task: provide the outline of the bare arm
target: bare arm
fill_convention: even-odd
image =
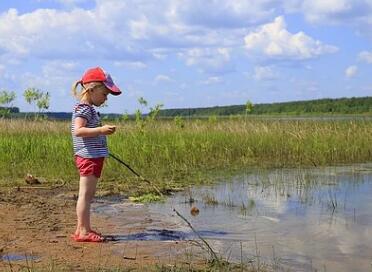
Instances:
[[[89,128],[85,127],[87,123],[87,119],[80,117],[76,117],[74,122],[74,126],[75,130],[74,131],[74,135],[78,137],[93,137],[101,135],[109,135],[114,133],[116,129],[116,126],[110,125],[106,125],[99,127],[93,128]]]

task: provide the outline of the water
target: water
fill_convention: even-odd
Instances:
[[[166,202],[147,205],[138,205],[131,203],[112,200],[99,202],[92,206],[95,212],[105,216],[112,221],[113,240],[121,242],[136,240],[141,241],[169,241],[198,239],[196,235],[181,217],[175,215],[174,208],[186,218],[204,239],[213,247],[214,251],[232,261],[247,263],[253,261],[256,265],[259,260],[280,271],[288,269],[292,271],[372,271],[372,164],[352,166],[304,169],[256,170],[221,182],[213,186],[195,187],[168,198]],[[197,216],[192,216],[190,210],[195,205],[200,211]]]
[[[27,255],[11,254],[6,254],[4,255],[0,255],[0,260],[5,261],[34,261],[39,259],[39,257]]]
[[[173,222],[173,231],[185,232],[189,231],[188,226],[178,216],[174,217],[173,207],[182,214],[192,225],[211,244],[215,251],[238,262],[243,255],[243,261],[257,260],[259,255],[260,260],[277,267],[289,268],[293,271],[372,271],[372,163],[356,166],[315,169],[292,169],[252,172],[214,186],[193,188],[189,191],[176,194],[165,202],[149,205],[150,212]],[[200,211],[199,216],[191,216],[190,211],[191,206],[197,206]],[[191,197],[195,202],[190,205]],[[187,235],[181,239],[189,238]]]

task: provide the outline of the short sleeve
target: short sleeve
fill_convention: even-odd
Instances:
[[[92,111],[91,106],[90,106],[86,104],[79,104],[75,107],[74,114],[75,118],[77,117],[81,117],[87,120],[87,121],[91,120],[93,116],[92,115]]]

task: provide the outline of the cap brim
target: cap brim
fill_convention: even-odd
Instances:
[[[103,83],[110,91],[112,95],[120,95],[122,93],[120,89],[115,85],[110,75],[107,75],[107,77],[105,81],[103,81]]]
[[[103,83],[106,87],[107,88],[109,89],[111,94],[114,95],[120,95],[122,93],[120,89],[114,84],[111,84],[113,85],[106,83],[108,82],[103,82]]]

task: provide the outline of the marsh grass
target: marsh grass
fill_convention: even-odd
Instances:
[[[216,197],[213,193],[207,193],[203,195],[202,199],[204,204],[208,206],[217,206],[219,203]]]
[[[204,182],[202,173],[225,169],[243,169],[249,167],[286,167],[331,165],[366,162],[372,160],[372,122],[367,120],[281,120],[220,119],[216,120],[185,120],[182,127],[172,120],[156,120],[140,127],[133,121],[117,122],[118,132],[109,137],[109,147],[111,152],[121,158],[145,177],[155,182],[162,187],[183,187],[190,183]],[[78,177],[73,161],[69,122],[42,120],[38,121],[4,119],[0,121],[0,179],[2,184],[12,184],[23,181],[24,176],[29,173],[41,178],[43,182],[55,183],[75,181]],[[107,159],[102,180],[108,182],[126,181],[126,183],[117,183],[121,190],[128,190],[134,183],[140,190],[151,191],[148,185],[134,178],[129,171],[112,159]]]

